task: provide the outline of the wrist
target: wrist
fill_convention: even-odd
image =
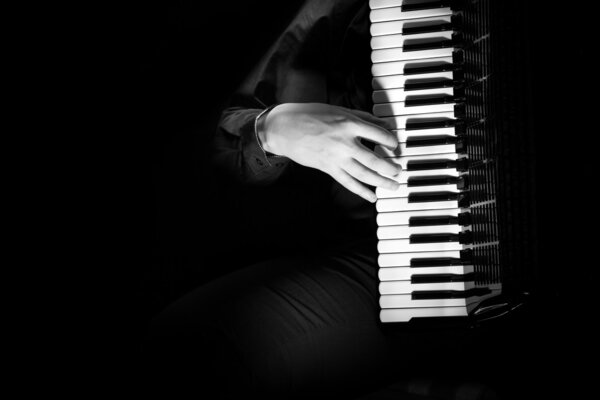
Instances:
[[[279,105],[274,105],[266,109],[259,117],[257,124],[257,129],[256,131],[259,142],[261,145],[263,150],[274,155],[279,155],[279,154],[274,145],[274,137],[272,127],[273,115],[273,111]]]
[[[266,126],[265,120],[266,120],[267,115],[264,115],[261,119],[262,124],[261,122],[258,126],[257,131],[257,135],[259,143],[263,150],[266,152],[272,153],[270,143],[269,145],[269,140],[268,140],[270,135],[268,135],[265,128]]]

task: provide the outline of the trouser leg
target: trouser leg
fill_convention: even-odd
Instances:
[[[196,290],[176,302],[155,319],[147,348],[147,354],[171,371],[176,368],[198,382],[203,381],[210,385],[217,382],[229,392],[254,390],[262,392],[295,393],[310,391],[334,392],[344,390],[358,390],[371,384],[384,366],[388,351],[388,342],[378,322],[377,287],[373,242],[361,242],[324,256],[298,257],[269,261],[233,273]],[[205,370],[195,376],[193,370]]]

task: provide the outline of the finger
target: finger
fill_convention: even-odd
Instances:
[[[367,122],[368,123],[361,124],[359,130],[355,134],[360,137],[368,140],[382,145],[391,149],[394,149],[398,147],[398,141],[396,135],[395,135],[389,131],[378,126]]]
[[[383,176],[372,170],[355,160],[351,160],[344,169],[346,172],[357,180],[372,186],[384,188],[390,190],[397,190],[399,187],[399,183],[392,179]]]
[[[374,203],[377,199],[375,193],[351,176],[345,171],[340,169],[330,175],[334,178],[334,179],[347,189],[352,192],[356,194],[369,202]]]
[[[363,165],[375,171],[381,175],[392,177],[396,177],[401,172],[402,168],[400,165],[395,163],[390,160],[380,157],[374,153],[361,143],[358,143],[359,148],[354,154],[354,159]]]
[[[364,127],[370,126],[367,130],[361,133],[360,136],[373,142],[381,144],[394,150],[398,145],[396,136],[389,131],[393,126],[385,120],[365,111],[353,109],[348,109],[349,112],[358,117],[364,122],[368,124]]]
[[[377,117],[370,113],[365,111],[353,109],[349,109],[350,112],[356,116],[368,122],[387,129],[390,129],[394,126],[382,118]]]

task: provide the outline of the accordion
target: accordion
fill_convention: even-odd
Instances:
[[[510,1],[492,1],[370,0],[370,17],[373,100],[373,114],[388,121],[400,145],[393,151],[378,145],[376,152],[402,166],[398,190],[377,189],[378,259],[379,268],[380,318],[381,322],[407,322],[415,319],[445,317],[491,318],[515,308],[524,302],[537,271],[535,189],[535,151],[531,113],[531,87],[526,26]]]

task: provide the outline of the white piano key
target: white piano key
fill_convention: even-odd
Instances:
[[[383,157],[395,157],[402,156],[421,155],[425,155],[442,154],[456,151],[456,144],[448,144],[432,146],[408,147],[407,148],[406,143],[399,143],[399,146],[394,150],[383,147],[378,148],[375,152],[379,155]]]
[[[370,9],[389,8],[387,7],[401,6],[404,2],[404,0],[369,0],[369,5]]]
[[[482,287],[486,287],[491,290],[489,293],[479,296],[471,296],[466,298],[444,299],[421,299],[413,300],[411,294],[398,294],[380,295],[380,304],[381,308],[408,308],[433,307],[466,306],[468,311],[469,311],[477,307],[483,300],[499,295],[502,289],[493,289],[498,285],[491,285],[489,286],[479,286]]]
[[[418,155],[445,154],[449,152],[456,151],[456,144],[451,144],[432,146],[411,147],[407,147],[405,143],[400,143],[398,148],[403,156]]]
[[[406,129],[407,121],[416,122],[427,122],[439,120],[455,120],[456,118],[454,112],[441,112],[439,113],[435,113],[423,115],[407,115],[401,116],[387,117],[381,118],[384,120],[390,125],[391,125],[391,129]]]
[[[452,47],[444,47],[441,48],[411,51],[406,51],[402,48],[392,48],[373,50],[371,53],[371,62],[376,63],[409,60],[418,60],[437,57],[451,57],[456,48]]]
[[[445,71],[443,72],[439,72],[411,75],[392,75],[376,77],[372,78],[372,85],[373,89],[378,90],[386,89],[403,88],[407,82],[417,82],[427,80],[442,80],[446,79],[450,80],[454,77],[453,71]]]
[[[371,36],[378,36],[402,33],[405,27],[423,26],[427,26],[447,24],[452,22],[452,15],[445,15],[447,16],[442,16],[423,18],[416,20],[399,20],[384,22],[379,22],[370,24],[370,30]]]
[[[414,318],[433,317],[449,317],[466,316],[468,315],[468,311],[467,307],[461,306],[456,307],[433,307],[411,308],[388,308],[380,310],[380,320],[385,323],[388,322],[407,322]]]
[[[403,102],[408,98],[412,98],[432,96],[454,96],[454,87],[441,87],[443,88],[427,89],[410,91],[406,91],[402,88],[391,89],[375,90],[372,95],[373,102],[376,104],[382,103]]]
[[[448,7],[408,11],[402,11],[402,7],[387,7],[389,8],[375,9],[370,10],[370,19],[371,23],[382,22],[397,20],[405,20],[421,18],[425,18],[441,16],[452,15],[452,10]]]
[[[467,211],[466,209],[456,208],[451,209],[440,209],[432,210],[410,211],[402,211],[383,213],[379,213],[377,216],[377,222],[378,226],[404,225],[408,225],[411,217],[426,217],[437,216],[458,217],[459,213]]]
[[[415,67],[436,66],[453,63],[453,58],[449,56],[448,57],[432,58],[421,60],[407,60],[372,64],[371,71],[373,77],[389,75],[404,75],[404,70],[406,66]]]
[[[410,263],[412,259],[435,258],[453,258],[460,259],[460,251],[457,250],[453,251],[445,251],[423,252],[416,252],[394,253],[380,254],[378,257],[378,265],[381,267],[410,267]]]
[[[458,242],[447,242],[425,243],[410,243],[410,239],[388,239],[386,240],[379,240],[377,246],[379,254],[405,252],[416,252],[439,251],[444,251],[461,250],[465,248],[465,246],[457,241]]]
[[[390,190],[378,187],[376,190],[376,195],[378,199],[395,198],[404,197],[408,197],[412,193],[439,192],[451,192],[458,193],[459,191],[457,184],[432,185],[430,186],[418,186],[410,187],[406,184],[400,184],[399,188],[395,190]]]
[[[393,7],[397,7],[401,6],[405,4],[406,0],[369,0],[369,5],[370,9],[375,9]],[[424,3],[433,0],[423,0],[415,1],[413,0],[413,4],[420,3]]]
[[[383,295],[388,294],[409,294],[415,291],[441,291],[450,290],[463,291],[475,288],[475,285],[473,281],[461,282],[447,282],[425,283],[412,283],[408,281],[384,281],[379,283],[379,293]]]
[[[394,226],[385,226],[377,228],[377,236],[379,240],[392,239],[405,239],[410,237],[410,235],[417,234],[424,234],[447,233],[457,234],[463,230],[459,224],[449,224],[447,225],[417,226],[400,225]]]
[[[411,35],[394,34],[390,35],[372,37],[370,43],[372,50],[391,48],[397,48],[404,47],[408,42],[408,44],[420,42],[433,41],[451,40],[454,32],[449,30],[447,31],[430,32]]]
[[[458,201],[454,200],[434,202],[416,202],[408,203],[408,197],[401,197],[399,198],[394,198],[378,199],[376,203],[376,210],[380,212],[405,211],[410,210],[432,210],[437,209],[458,208]]]
[[[406,106],[406,102],[394,102],[392,103],[375,104],[373,107],[373,114],[378,117],[383,117],[404,115],[408,115],[443,112],[452,112],[456,104],[455,102],[450,103],[432,104],[424,105]]]
[[[398,142],[406,142],[410,138],[422,137],[427,136],[456,136],[456,131],[455,127],[449,127],[445,128],[425,129],[405,131],[405,129],[397,129],[390,131],[395,134]]]
[[[430,299],[424,300],[412,300],[412,296],[409,294],[392,294],[388,295],[381,295],[379,300],[380,307],[384,309],[395,308],[408,308],[431,307],[456,307],[465,306],[470,303],[477,301],[477,298]]]
[[[400,6],[408,4],[412,5],[417,4],[429,3],[434,0],[369,0],[369,8],[374,9],[392,7]]]
[[[410,280],[413,275],[440,274],[466,274],[474,272],[474,267],[471,265],[458,265],[454,266],[424,267],[415,268],[409,267],[388,267],[379,269],[378,276],[380,281],[387,281]]]

